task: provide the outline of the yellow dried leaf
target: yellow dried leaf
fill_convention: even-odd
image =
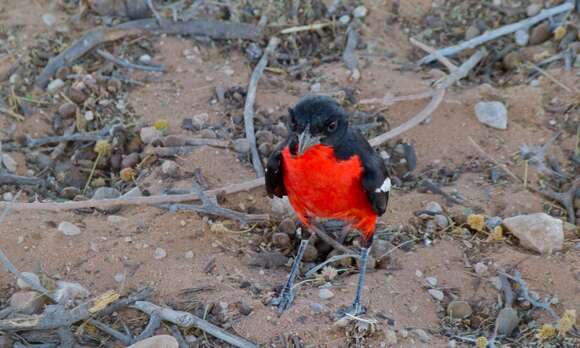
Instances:
[[[95,145],[94,150],[96,153],[102,156],[105,156],[111,153],[112,147],[110,143],[108,141],[104,140],[98,140]]]
[[[127,167],[129,168],[125,168],[120,171],[120,175],[121,179],[125,182],[132,182],[137,173],[136,172],[133,168]]]
[[[167,129],[169,125],[167,120],[165,119],[157,119],[154,124],[154,128],[161,131]]]
[[[565,36],[567,34],[567,30],[566,29],[564,26],[560,26],[556,28],[554,32],[554,39],[558,41],[562,40]]]
[[[476,344],[477,348],[486,348],[488,344],[489,343],[487,338],[482,336],[476,339]]]
[[[485,224],[485,216],[480,214],[472,214],[468,216],[467,220],[467,224],[473,229],[477,231],[483,231]]]
[[[575,325],[576,321],[576,310],[566,310],[559,322],[559,327],[558,331],[560,336],[565,336],[572,328]]]
[[[88,311],[91,313],[95,313],[101,311],[115,301],[119,299],[120,295],[116,291],[112,290],[109,290],[101,295],[95,299],[93,305]]]
[[[550,324],[544,324],[538,331],[536,335],[536,337],[542,341],[550,340],[551,339],[555,336],[556,336],[556,328]]]
[[[487,242],[499,242],[505,240],[505,239],[503,235],[503,228],[500,226],[496,226],[492,232],[490,234],[487,239]]]

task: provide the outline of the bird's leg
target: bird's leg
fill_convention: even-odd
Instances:
[[[279,314],[281,315],[285,310],[289,308],[293,300],[294,296],[292,289],[293,288],[295,279],[298,273],[299,266],[304,253],[306,248],[308,244],[308,239],[302,239],[296,257],[292,265],[290,273],[287,281],[278,298],[275,298],[272,302],[272,304],[278,307]]]
[[[337,312],[337,315],[340,319],[348,314],[355,316],[361,315],[366,313],[367,309],[363,306],[361,302],[362,292],[364,287],[367,264],[370,247],[368,248],[362,247],[360,253],[360,265],[358,282],[353,304],[349,307],[341,309]]]

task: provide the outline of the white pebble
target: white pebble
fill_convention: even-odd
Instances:
[[[429,289],[428,291],[431,296],[435,299],[439,301],[442,301],[444,298],[444,294],[442,291],[435,289]]]
[[[347,26],[350,21],[350,16],[348,15],[344,15],[339,18],[339,23],[342,25]]]
[[[190,259],[192,259],[194,256],[194,254],[192,250],[190,250],[185,253],[185,258]]]
[[[5,168],[10,172],[12,173],[16,172],[17,168],[17,163],[10,155],[6,154],[1,154],[2,158],[2,163]]]
[[[428,284],[433,287],[437,286],[438,280],[436,277],[428,277],[425,279]]]
[[[366,16],[368,12],[367,8],[363,6],[359,6],[355,8],[353,12],[353,16],[356,18],[361,18]]]
[[[154,258],[158,260],[165,258],[167,255],[166,251],[162,248],[158,248],[160,247],[156,248],[154,254]]]
[[[125,280],[125,274],[119,272],[114,275],[114,280],[118,283],[123,283]]]
[[[334,293],[328,289],[324,288],[323,288],[319,290],[319,297],[324,300],[326,300],[330,299],[334,297]]]
[[[45,25],[49,27],[51,27],[55,24],[57,20],[55,16],[47,13],[42,15],[42,19]]]
[[[81,234],[81,232],[80,228],[73,224],[69,222],[63,221],[58,226],[58,230],[62,232],[64,235],[71,236],[75,236]]]
[[[149,64],[152,62],[152,57],[150,55],[146,54],[143,55],[139,57],[139,61],[140,63],[148,65]]]
[[[59,79],[55,79],[49,83],[46,89],[48,93],[55,93],[63,87],[65,86],[65,84],[63,80]]]
[[[84,117],[87,121],[91,121],[94,120],[94,113],[91,111],[89,110],[85,112]]]

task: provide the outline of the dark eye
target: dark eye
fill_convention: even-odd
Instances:
[[[337,129],[338,123],[337,125],[337,121],[333,121],[327,124],[327,131],[329,132],[333,132]]]

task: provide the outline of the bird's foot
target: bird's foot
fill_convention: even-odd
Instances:
[[[343,308],[339,309],[336,314],[337,315],[337,319],[341,319],[348,316],[353,316],[355,317],[366,314],[368,309],[359,302],[355,302],[350,306]]]
[[[277,306],[279,315],[280,315],[291,306],[292,303],[294,298],[294,295],[291,289],[291,288],[284,287],[284,288],[280,294],[280,296],[272,300],[272,305]]]

